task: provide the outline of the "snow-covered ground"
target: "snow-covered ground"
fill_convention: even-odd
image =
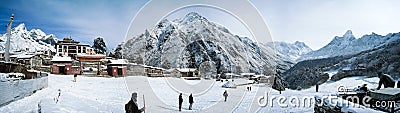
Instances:
[[[313,105],[310,107],[290,107],[283,108],[274,100],[272,108],[269,103],[264,108],[257,103],[259,97],[265,95],[265,91],[269,91],[268,97],[284,97],[289,98],[296,95],[299,98],[317,95],[326,95],[336,93],[339,86],[344,86],[350,88],[358,86],[364,83],[369,83],[368,88],[376,88],[379,78],[371,78],[357,77],[345,78],[337,82],[328,82],[319,86],[319,91],[317,94],[314,87],[300,91],[294,90],[287,90],[282,92],[282,94],[275,90],[271,90],[267,85],[257,84],[251,86],[252,90],[247,92],[246,85],[239,86],[235,89],[225,88],[220,87],[226,82],[221,82],[213,80],[190,81],[186,81],[180,78],[151,78],[140,76],[133,76],[117,78],[87,77],[79,76],[77,82],[72,82],[73,75],[49,75],[49,87],[39,91],[32,95],[16,101],[0,108],[0,113],[14,113],[37,112],[39,104],[43,112],[118,112],[116,113],[124,112],[124,105],[129,101],[131,92],[138,92],[138,103],[139,107],[144,107],[143,94],[145,99],[146,111],[150,113],[157,112],[178,112],[178,99],[179,93],[183,93],[183,112],[237,112],[241,113],[246,112],[313,112]],[[188,110],[188,96],[193,92],[194,100],[193,110]],[[251,82],[244,79],[235,79],[236,85]],[[226,89],[229,95],[226,103],[224,102],[222,94]],[[57,96],[60,91],[60,97]],[[56,103],[57,97],[59,101]]]
[[[319,86],[319,92],[316,92],[316,90],[315,86],[311,87],[311,88],[299,91],[297,90],[287,90],[282,92],[282,94],[279,94],[279,92],[275,90],[271,90],[268,97],[270,98],[274,96],[276,97],[275,101],[273,101],[273,107],[270,107],[270,102],[266,107],[262,107],[258,112],[314,112],[313,109],[314,104],[311,104],[311,107],[303,107],[303,104],[299,104],[302,106],[300,108],[299,106],[295,107],[291,106],[289,102],[288,102],[291,97],[294,96],[300,99],[300,100],[308,97],[312,97],[316,95],[326,95],[337,94],[338,92],[338,88],[339,86],[343,86],[347,88],[354,88],[363,84],[365,83],[369,84],[366,86],[370,89],[376,88],[378,86],[379,78],[375,77],[374,78],[356,77],[349,77],[336,82],[327,82]],[[288,108],[283,108],[278,105],[278,101],[277,101],[279,97],[285,97],[287,100],[283,103],[288,104]],[[310,104],[305,104],[308,105]]]
[[[38,104],[41,103],[42,111],[47,112],[124,112],[124,103],[128,101],[125,99],[130,97],[126,90],[123,78],[111,78],[89,77],[83,77],[79,76],[76,82],[72,82],[73,75],[50,75],[48,79],[49,83],[48,87],[20,100],[18,100],[0,108],[0,113],[5,113],[9,112],[13,113],[36,112],[38,111]],[[56,105],[54,100],[58,95],[59,89],[61,92],[59,99],[59,101]]]

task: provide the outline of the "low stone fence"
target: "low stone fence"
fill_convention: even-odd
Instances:
[[[37,91],[48,87],[48,77],[46,76],[41,78],[22,80],[14,80],[2,82],[0,82],[0,107],[8,104],[19,99],[26,97],[36,92]]]

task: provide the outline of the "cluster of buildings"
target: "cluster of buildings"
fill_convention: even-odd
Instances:
[[[22,65],[28,70],[38,70],[55,74],[72,75],[70,74],[87,75],[96,75],[123,76],[131,75],[134,76],[141,76],[158,77],[165,76],[188,77],[192,77],[198,75],[198,71],[196,74],[196,69],[186,68],[188,69],[171,69],[167,70],[159,67],[149,66],[141,64],[130,63],[124,59],[116,59],[108,57],[102,54],[96,54],[93,49],[87,44],[83,44],[70,38],[65,38],[59,41],[55,45],[55,51],[47,50],[39,50],[34,52],[27,50],[29,49],[10,52],[10,62]],[[5,52],[0,52],[0,60],[4,62],[5,60]]]
[[[149,66],[141,64],[131,63],[124,59],[115,59],[107,56],[103,54],[96,54],[93,49],[87,44],[83,44],[70,38],[65,38],[59,41],[55,45],[55,51],[47,50],[39,50],[34,52],[30,52],[26,50],[15,51],[11,52],[10,59],[11,62],[18,63],[23,65],[29,70],[37,70],[47,72],[54,74],[58,74],[69,75],[73,74],[84,75],[107,75],[116,77],[123,76],[138,76],[161,77],[167,76],[176,77],[190,77],[221,78],[228,78],[241,77],[254,78],[255,73],[242,73],[241,75],[237,75],[232,73],[225,73],[221,75],[200,75],[198,70],[194,68],[180,68],[164,69],[159,67]],[[4,52],[0,52],[0,60],[4,61]],[[256,76],[258,78],[264,78],[260,77]]]
[[[7,67],[10,69],[3,69],[0,71],[9,72],[7,71],[13,72],[13,70],[18,70],[17,68],[24,68],[19,70],[24,70],[19,72],[24,72],[27,70],[39,70],[45,72],[49,72],[55,74],[84,74],[85,70],[92,71],[98,71],[92,74],[101,75],[123,75],[127,73],[108,73],[106,70],[108,69],[102,69],[106,64],[103,63],[106,58],[106,55],[99,54],[95,54],[94,50],[87,44],[83,44],[70,38],[65,38],[62,40],[57,42],[55,46],[55,51],[45,50],[29,51],[29,47],[23,50],[14,51],[10,52],[9,60],[6,63],[5,52],[0,52],[0,65],[3,67]],[[112,67],[111,65],[118,65],[115,63],[110,63],[110,68]],[[115,60],[110,59],[111,62]]]

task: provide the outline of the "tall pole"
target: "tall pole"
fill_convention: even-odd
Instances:
[[[14,14],[12,14],[10,18],[10,20],[8,24],[7,25],[6,31],[7,33],[6,35],[7,39],[6,44],[5,57],[5,61],[8,62],[9,62],[10,52],[9,54],[10,46],[11,31],[11,29],[12,23],[14,19]]]
[[[144,107],[143,112],[145,113],[146,113],[146,112],[145,108],[146,110],[145,98],[143,94],[143,102],[144,106],[143,109]]]

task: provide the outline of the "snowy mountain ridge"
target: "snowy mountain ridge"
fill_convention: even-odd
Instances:
[[[24,23],[22,23],[17,26],[13,28],[12,28],[11,32],[10,47],[10,51],[15,51],[24,50],[33,52],[37,50],[48,50],[55,51],[54,45],[57,41],[58,40],[55,35],[51,34],[47,35],[42,30],[38,29],[33,29],[29,31],[27,29]],[[4,51],[5,49],[5,45],[7,38],[5,34],[1,34],[0,40],[4,41],[0,43],[0,51]]]
[[[295,61],[303,55],[308,53],[314,50],[312,50],[312,49],[303,42],[301,42],[297,41],[293,43],[281,42],[266,43],[267,46],[274,46],[277,55],[278,53],[281,56],[285,56],[287,57],[294,62]]]
[[[183,18],[174,20],[172,21],[165,19],[152,28],[145,30],[143,34],[133,37],[122,44],[121,51],[126,58],[132,62],[166,68],[178,68],[199,67],[204,62],[209,61],[215,64],[216,69],[220,72],[249,72],[262,73],[266,72],[273,67],[280,65],[287,69],[287,63],[292,61],[285,61],[275,60],[276,58],[273,47],[267,46],[263,44],[259,44],[246,37],[240,37],[229,32],[229,30],[222,26],[209,21],[197,13],[192,12],[188,14]]]
[[[387,44],[396,40],[400,39],[400,37],[397,36],[392,33],[389,34],[385,36],[379,35],[375,33],[370,33],[372,34],[365,35],[360,38],[356,39],[353,34],[351,30],[348,30],[343,36],[339,37],[340,36],[335,36],[333,40],[328,44],[322,48],[318,50],[310,52],[301,56],[297,61],[309,60],[314,59],[318,59],[332,57],[344,55],[349,55],[358,53],[363,51],[368,50]]]

